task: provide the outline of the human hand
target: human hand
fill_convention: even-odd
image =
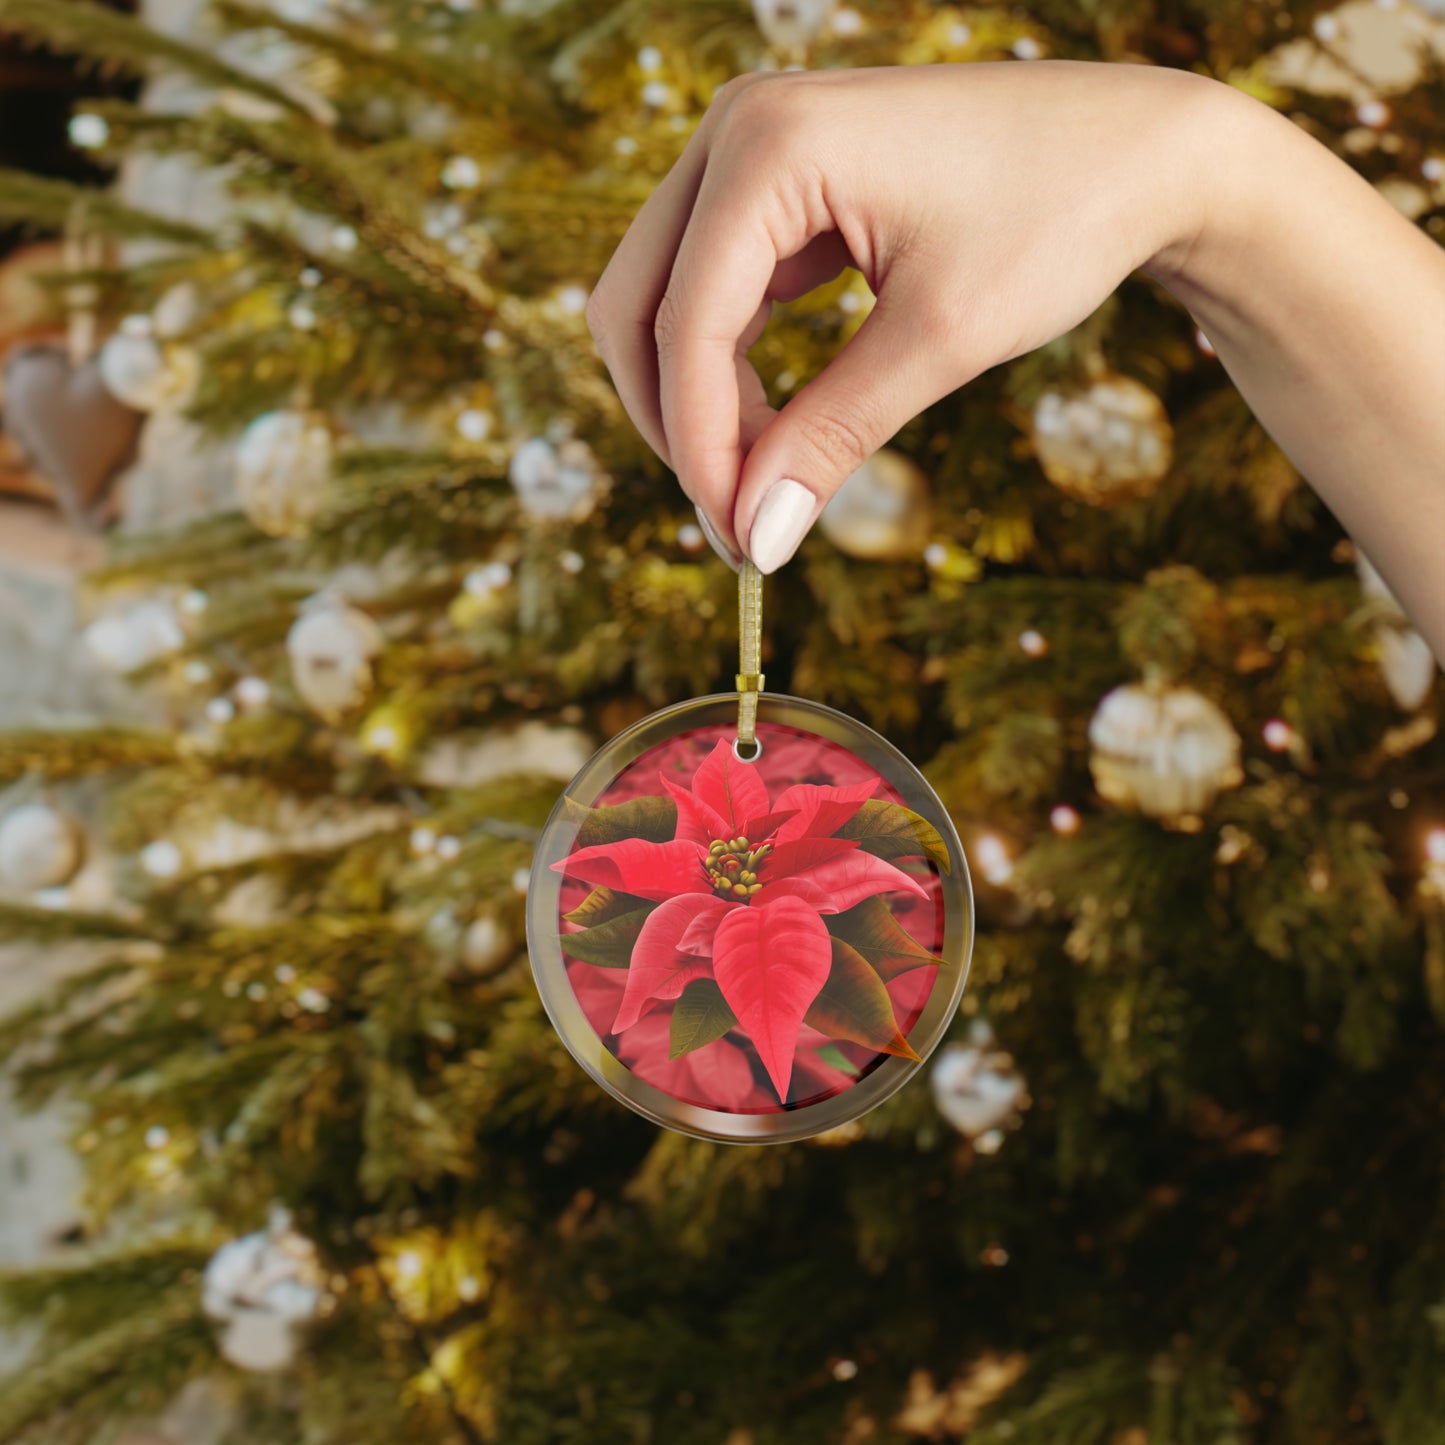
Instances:
[[[1173,247],[1187,246],[1202,220],[1197,175],[1216,83],[1176,70],[1059,61],[743,75],[722,87],[678,161],[639,212],[591,296],[587,320],[624,405],[647,442],[676,473],[714,547],[736,567],[742,550],[767,574],[786,562],[842,481],[915,414],[981,372],[1052,340],[1087,317],[1129,272]],[[857,267],[878,299],[863,326],[830,364],[777,412],[746,354],[769,320],[772,302],[801,296],[849,266]]]

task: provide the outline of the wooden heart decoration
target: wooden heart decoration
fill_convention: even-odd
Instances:
[[[61,508],[73,524],[95,526],[109,486],[118,471],[133,458],[145,415],[119,402],[107,391],[94,358],[76,367],[62,345],[44,344],[18,347],[7,355],[4,366],[4,426],[16,446],[54,489]]]

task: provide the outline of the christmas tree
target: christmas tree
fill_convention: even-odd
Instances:
[[[1432,13],[1406,3],[932,5],[623,0],[220,0],[133,17],[73,0],[0,0],[0,26],[147,87],[76,114],[71,136],[101,161],[183,166],[182,208],[3,172],[0,217],[120,246],[57,277],[56,299],[97,323],[106,402],[143,416],[142,458],[190,467],[199,436],[228,451],[226,502],[179,525],[124,525],[92,578],[92,644],[142,690],[156,722],[0,738],[0,860],[9,937],[85,943],[87,963],[0,1032],[28,1100],[74,1099],[88,1183],[84,1237],[52,1266],[0,1277],[0,1310],[36,1332],[28,1360],[0,1384],[0,1438],[31,1445],[114,1440],[206,1381],[227,1441],[784,1445],[976,1438],[1034,1445],[1445,1443],[1445,764],[1434,663],[1373,572],[1243,404],[1184,309],[1140,275],[1073,332],[938,402],[850,479],[796,559],[766,583],[766,684],[860,717],[918,761],[973,859],[979,927],[965,1002],[930,1070],[863,1118],[804,1143],[732,1147],[657,1129],[598,1090],[552,1031],[529,970],[522,925],[534,844],[561,788],[597,745],[656,707],[734,686],[737,578],[709,550],[679,489],[625,418],[583,320],[588,288],[723,81],[746,69],[1076,58],[1180,66],[1218,77],[1287,112],[1438,238],[1445,233],[1445,42]],[[780,309],[751,354],[782,405],[859,327],[873,299],[853,272]],[[99,787],[105,821],[82,828],[74,814]],[[81,516],[106,478],[71,487]]]

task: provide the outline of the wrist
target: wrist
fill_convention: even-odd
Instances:
[[[1294,127],[1266,107],[1225,83],[1188,73],[1178,109],[1180,124],[1164,139],[1170,153],[1159,162],[1177,183],[1163,213],[1163,225],[1155,250],[1139,268],[1190,307],[1228,290],[1228,283],[1237,277],[1255,227],[1258,198],[1252,192],[1255,177],[1272,173],[1269,151],[1278,141],[1277,126]]]

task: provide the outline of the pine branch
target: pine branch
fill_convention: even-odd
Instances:
[[[79,730],[58,729],[0,734],[0,784],[37,773],[53,780],[65,780],[173,763],[181,756],[182,742],[173,736],[137,728],[101,727]]]
[[[336,30],[320,28],[289,19],[275,10],[234,0],[215,0],[214,9],[219,22],[232,30],[272,29],[316,52],[333,56],[342,66],[350,83],[361,92],[378,82],[397,82],[440,101],[465,116],[477,116],[493,123],[496,147],[516,147],[528,136],[553,142],[564,140],[563,118],[550,92],[537,80],[535,72],[515,50],[516,24],[508,25],[490,17],[478,30],[478,43],[492,42],[485,68],[448,50],[438,53],[394,45],[384,49]]]
[[[31,1360],[23,1372],[0,1384],[0,1436],[8,1438],[45,1417],[76,1410],[97,1412],[102,1419],[142,1416],[163,1405],[182,1383],[214,1357],[209,1328],[204,1320],[195,1276],[174,1273],[155,1277],[148,1286],[105,1295],[106,1316],[123,1300],[124,1309],[98,1329],[92,1315],[88,1324],[76,1319],[72,1324],[78,1336],[62,1343],[57,1340]],[[50,1284],[45,1303],[52,1305],[67,1281],[59,1275],[31,1275],[21,1293],[32,1301],[23,1314],[31,1317],[38,1307],[32,1289],[39,1282]],[[0,1298],[14,1294],[15,1284],[0,1280]]]
[[[244,90],[275,104],[297,118],[307,115],[304,107],[285,90],[217,58],[213,52],[187,44],[131,16],[85,0],[0,0],[0,25],[61,52],[85,56],[113,70],[143,73],[156,66],[184,71],[209,86]]]
[[[205,247],[212,245],[212,236],[204,229],[126,205],[110,194],[93,188],[0,167],[0,221],[30,224],[59,232],[73,220],[77,210],[83,210],[89,226],[123,239],[154,239],[182,246]]]

